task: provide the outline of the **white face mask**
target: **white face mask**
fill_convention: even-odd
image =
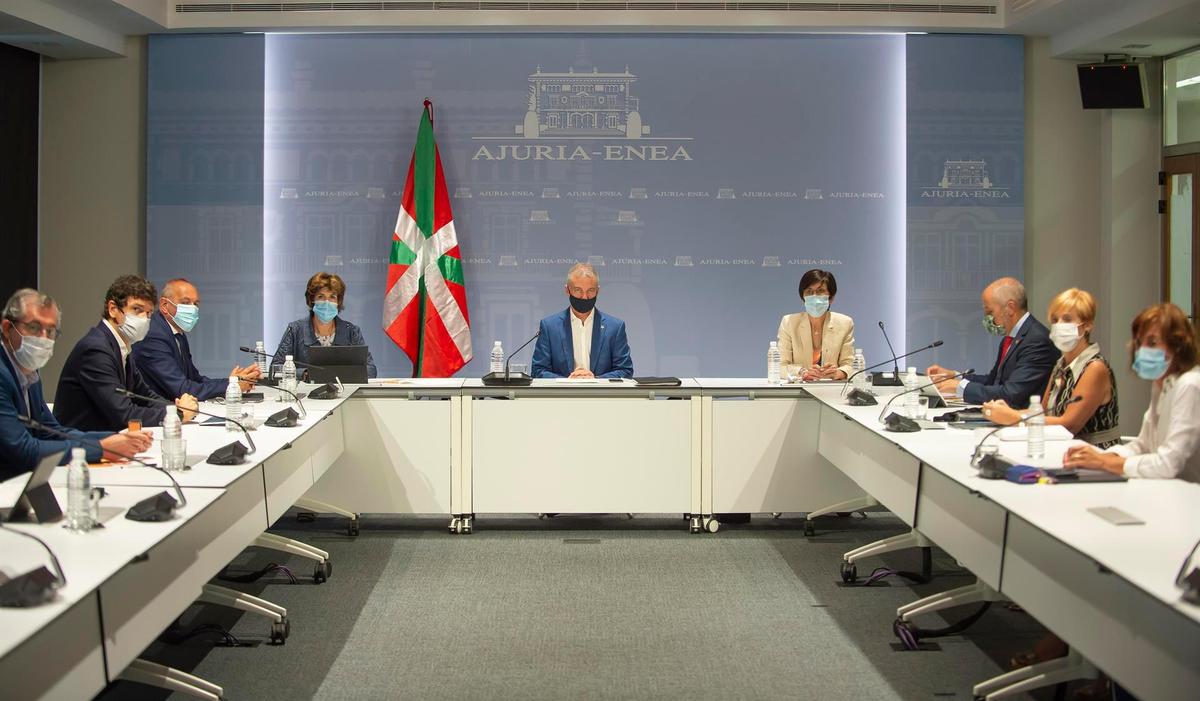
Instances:
[[[118,326],[118,330],[122,337],[131,345],[141,341],[148,333],[150,322],[150,318],[140,316],[130,313],[126,313],[124,322]]]
[[[21,345],[13,351],[13,356],[17,363],[26,370],[31,371],[39,370],[46,365],[53,353],[54,341],[40,336],[27,336],[21,335]]]
[[[1049,336],[1053,343],[1061,352],[1066,353],[1077,347],[1081,337],[1078,324],[1066,322],[1052,324]]]

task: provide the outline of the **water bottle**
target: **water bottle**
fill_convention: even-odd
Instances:
[[[1032,458],[1041,458],[1045,456],[1044,441],[1045,415],[1040,413],[1042,411],[1041,396],[1033,395],[1030,399],[1028,418],[1026,422],[1027,434],[1027,457]]]
[[[165,415],[162,423],[163,433],[161,444],[162,461],[164,469],[173,470],[185,468],[186,457],[182,439],[181,423],[177,413],[173,408],[169,408]]]
[[[235,422],[240,422],[243,416],[242,411],[242,395],[237,376],[229,376],[227,387],[225,394],[226,427],[227,431],[240,432],[241,430]]]
[[[868,385],[865,370],[866,366],[865,357],[861,348],[856,348],[854,354],[851,367],[854,377],[853,382],[853,386],[864,390]]]
[[[268,358],[265,352],[265,346],[263,341],[257,341],[255,346],[257,362],[257,366],[263,379],[267,377],[269,372]]]
[[[777,341],[771,341],[768,349],[767,379],[769,383],[779,383],[781,378],[781,352],[778,347]]]
[[[909,366],[903,381],[904,388],[907,393],[904,398],[904,413],[908,418],[917,419],[925,418],[918,415],[920,411],[919,391],[910,391],[915,390],[920,386],[920,379],[917,374],[915,367]]]
[[[286,355],[284,364],[282,370],[282,377],[280,381],[280,386],[290,391],[295,392],[297,387],[297,376],[295,363],[292,355]]]
[[[490,354],[490,364],[489,368],[491,372],[503,372],[504,368],[504,353],[501,342],[496,340]]]
[[[72,530],[81,531],[91,530],[92,525],[90,501],[91,501],[91,491],[90,474],[87,462],[85,449],[79,448],[73,448],[71,452],[72,457],[68,467],[68,505],[66,519],[66,527]]]

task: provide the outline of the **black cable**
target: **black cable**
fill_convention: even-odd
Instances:
[[[228,569],[224,569],[218,574],[216,578],[222,581],[237,583],[251,583],[257,581],[268,574],[275,572],[283,572],[290,580],[294,584],[298,582],[297,578],[291,570],[286,566],[275,563],[270,563],[259,570],[237,575],[229,574]]]

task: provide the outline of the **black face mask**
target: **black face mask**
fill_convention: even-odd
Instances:
[[[584,314],[590,313],[595,306],[597,299],[593,298],[588,299],[584,298],[578,298],[572,295],[569,295],[570,303],[573,309],[578,312]]]

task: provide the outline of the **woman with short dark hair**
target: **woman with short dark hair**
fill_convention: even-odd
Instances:
[[[778,344],[782,358],[782,369],[785,376],[806,380],[845,380],[850,373],[854,352],[854,323],[849,316],[830,311],[830,307],[837,293],[837,284],[833,273],[820,269],[811,269],[803,275],[799,284],[799,294],[805,306],[805,311],[787,315],[782,318],[778,331]]]
[[[304,297],[309,310],[308,315],[288,324],[272,362],[277,365],[283,365],[287,355],[293,356],[293,360],[302,363],[308,362],[308,349],[313,346],[354,345],[367,345],[359,326],[339,317],[344,307],[346,285],[339,275],[320,271],[311,277],[306,286]],[[367,365],[367,377],[376,377],[377,371],[372,357],[368,350]]]

